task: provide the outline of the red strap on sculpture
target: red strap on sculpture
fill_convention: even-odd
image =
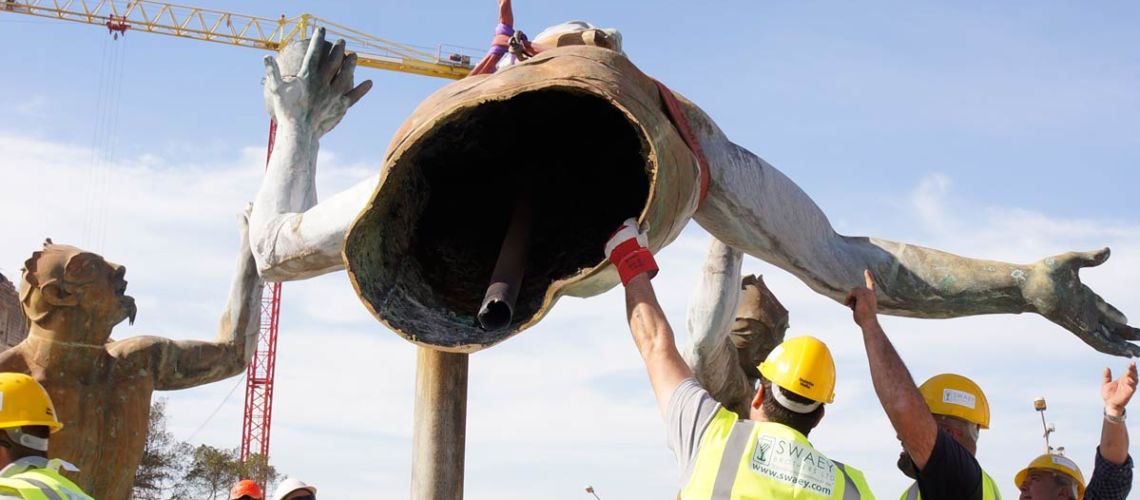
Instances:
[[[674,94],[661,82],[654,80],[657,86],[669,118],[679,132],[685,142],[696,157],[698,164],[700,179],[699,203],[703,203],[707,193],[710,180],[709,167],[707,159],[700,144],[696,139],[688,120]]]

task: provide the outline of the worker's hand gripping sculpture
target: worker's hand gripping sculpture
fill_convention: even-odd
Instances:
[[[151,394],[156,390],[179,390],[221,380],[244,372],[257,340],[262,284],[250,251],[243,217],[237,270],[214,342],[206,342],[143,336],[111,341],[112,329],[124,320],[134,321],[136,310],[134,299],[126,295],[125,267],[104,260],[101,256],[69,246],[47,243],[26,262],[19,295],[30,325],[28,336],[22,343],[0,354],[0,371],[29,373],[50,392],[65,430],[51,436],[50,455],[66,458],[81,469],[76,482],[97,498],[128,498],[132,487],[133,474],[122,474],[136,469],[144,451]]]
[[[840,301],[868,267],[878,278],[883,313],[936,318],[979,314],[1036,312],[1058,323],[1098,350],[1119,355],[1140,355],[1140,330],[1128,326],[1124,316],[1079,281],[1079,269],[1104,262],[1109,252],[1069,253],[1025,265],[970,259],[931,249],[879,239],[838,235],[813,201],[778,170],[730,140],[700,108],[660,86],[621,54],[617,36],[570,36],[535,36],[543,51],[522,63],[450,84],[423,101],[392,138],[379,175],[316,205],[314,178],[317,133],[283,122],[253,217],[254,247],[263,276],[276,280],[300,279],[346,267],[361,299],[378,318],[410,341],[452,351],[473,351],[498,342],[538,322],[561,295],[592,296],[611,288],[620,279],[597,249],[616,224],[633,213],[648,230],[647,248],[656,252],[673,240],[691,217],[727,245],[790,271],[818,292]],[[502,330],[478,328],[476,319],[516,204],[522,196],[533,201],[533,223],[513,316]],[[342,113],[345,106],[313,101],[307,114]],[[309,50],[312,66],[336,53]],[[269,101],[289,99],[267,86]],[[353,87],[343,80],[334,95]],[[316,73],[309,74],[311,85],[321,85]],[[342,60],[341,75],[352,61]]]

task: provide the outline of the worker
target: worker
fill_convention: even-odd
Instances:
[[[669,443],[685,474],[680,499],[806,498],[856,499],[873,498],[860,471],[829,459],[813,447],[806,437],[824,416],[824,404],[834,400],[835,365],[827,346],[813,337],[794,337],[777,346],[760,366],[761,381],[750,404],[750,420],[743,420],[713,400],[695,379],[677,349],[671,328],[655,296],[650,280],[659,269],[646,245],[646,237],[633,218],[626,220],[604,246],[607,257],[615,266],[625,288],[628,321],[634,341],[645,363],[658,406],[666,422]]]
[[[903,500],[925,499],[986,500],[1001,499],[996,482],[982,470],[974,456],[980,430],[988,428],[990,417],[988,402],[980,387],[968,378],[954,374],[935,375],[920,387],[915,387],[912,377],[878,322],[875,284],[869,270],[864,270],[865,285],[852,289],[846,297],[846,304],[852,308],[856,324],[861,327],[875,391],[902,444],[903,450],[897,465],[905,474],[916,480],[902,495]]]
[[[295,478],[289,477],[282,481],[276,489],[272,498],[274,500],[316,500],[317,488],[307,484]]]
[[[57,417],[53,404],[46,390],[33,377],[20,373],[0,373],[0,427],[4,432],[0,434],[0,479],[0,499],[36,499],[63,498],[80,500],[93,498],[60,473],[60,469],[71,472],[78,472],[77,468],[62,459],[47,459],[47,453],[49,448],[50,434],[59,431],[63,426]]]
[[[230,491],[229,500],[264,500],[264,494],[262,489],[259,484],[254,481],[247,479],[243,479],[234,484]]]
[[[1025,468],[1016,474],[1014,480],[1021,492],[1021,500],[1063,499],[1076,500],[1122,500],[1128,497],[1132,484],[1133,461],[1128,452],[1129,438],[1125,422],[1126,406],[1136,391],[1138,379],[1136,365],[1132,361],[1123,375],[1118,380],[1113,380],[1110,369],[1104,368],[1101,395],[1105,403],[1100,442],[1095,456],[1093,473],[1086,489],[1081,471],[1074,462],[1066,457],[1052,453],[1047,453],[1036,458]]]
[[[489,51],[483,58],[472,70],[468,76],[494,73],[500,60],[508,54],[513,36],[521,45],[521,49],[526,56],[535,56],[537,52],[521,32],[517,34],[513,27],[514,23],[513,12],[510,0],[499,0],[499,12],[498,17],[499,21],[496,27]],[[513,59],[507,64],[513,64]]]

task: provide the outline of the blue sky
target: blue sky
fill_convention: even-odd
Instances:
[[[1115,255],[1104,267],[1084,272],[1087,282],[1127,314],[1140,318],[1140,216],[1133,193],[1140,150],[1140,34],[1133,25],[1140,7],[1122,2],[1087,5],[1059,2],[863,3],[720,2],[698,8],[684,2],[517,2],[516,25],[531,33],[574,18],[622,30],[627,53],[636,64],[702,106],[732,138],[786,173],[818,202],[840,232],[902,240],[975,256],[1029,262],[1054,253],[1112,245]],[[0,70],[0,231],[0,272],[12,273],[45,236],[97,249],[130,269],[131,291],[140,301],[139,322],[115,335],[157,334],[180,338],[211,338],[232,268],[237,210],[255,193],[264,156],[266,118],[260,98],[261,52],[139,33],[113,43],[102,28],[0,13],[0,44],[7,47]],[[467,473],[467,498],[587,498],[581,487],[593,483],[603,498],[669,498],[679,485],[643,371],[622,320],[621,296],[613,292],[588,300],[566,300],[538,327],[472,358]],[[402,497],[408,488],[414,349],[382,329],[360,307],[342,273],[286,287],[273,447],[274,462],[335,496]],[[1060,328],[1034,316],[996,316],[943,321],[887,319],[887,328],[918,379],[950,369],[972,375],[990,394],[996,425],[981,438],[979,457],[1010,497],[1012,475],[1041,448],[1031,398],[1048,396],[1061,439],[1088,476],[1099,427],[1098,369],[1125,363],[1092,351]],[[792,334],[813,333],[833,344],[840,362],[840,395],[814,440],[822,450],[865,470],[877,495],[890,499],[907,484],[892,466],[897,445],[869,386],[865,358],[848,312],[771,266],[750,260],[745,272],[762,273],[792,314]],[[201,6],[272,17],[307,11],[389,39],[417,45],[445,43],[482,48],[495,22],[494,1],[478,2],[210,2]],[[361,70],[376,87],[322,143],[320,193],[326,197],[375,172],[392,132],[420,100],[446,82],[423,77]],[[240,434],[241,388],[227,400],[235,380],[170,394],[171,428],[183,439],[235,447]],[[708,238],[695,224],[663,254],[658,289],[682,343],[685,307]],[[117,111],[110,112],[100,86],[121,74]],[[35,221],[23,217],[29,206],[46,207]],[[220,403],[222,407],[201,431],[194,432]]]

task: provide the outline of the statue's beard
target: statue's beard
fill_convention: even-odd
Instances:
[[[133,325],[137,315],[137,307],[133,298],[133,297],[124,295],[120,299],[120,308],[125,317],[129,321],[129,325]]]

